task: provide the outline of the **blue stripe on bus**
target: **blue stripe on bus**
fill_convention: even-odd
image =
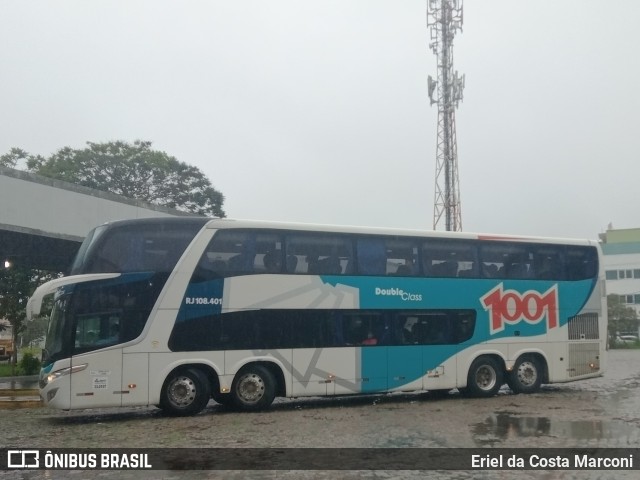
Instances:
[[[553,288],[557,289],[558,317],[558,328],[566,324],[570,318],[580,313],[590,296],[596,283],[595,279],[567,282],[520,280],[506,280],[500,281],[488,279],[327,276],[321,276],[322,281],[340,290],[341,286],[359,289],[359,308],[363,310],[380,309],[414,310],[429,309],[472,309],[477,312],[475,333],[472,338],[458,345],[398,346],[382,346],[360,347],[361,362],[362,392],[376,392],[401,387],[421,378],[469,346],[495,339],[509,337],[531,337],[543,335],[547,332],[547,321],[528,322],[523,320],[512,323],[505,322],[500,331],[491,331],[491,314],[482,303],[482,298],[501,284],[506,293],[513,292],[522,295],[533,292],[541,295]],[[224,290],[224,279],[189,284],[180,309],[178,321],[209,315],[222,313],[222,297]],[[205,299],[200,303],[187,304],[188,299]],[[394,375],[396,364],[401,375]],[[211,303],[211,299],[220,299],[219,303]],[[292,302],[289,308],[297,308]],[[248,305],[253,301],[247,298]]]
[[[222,300],[224,288],[224,279],[218,279],[209,281],[189,284],[180,307],[180,311],[176,321],[182,321],[194,318],[205,316],[219,315],[222,311]]]

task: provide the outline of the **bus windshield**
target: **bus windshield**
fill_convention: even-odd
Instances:
[[[140,335],[158,296],[166,281],[168,274],[162,273],[135,273],[122,275],[113,279],[74,284],[63,287],[55,302],[46,339],[44,359],[46,364],[69,355],[84,353],[113,345],[131,341]]]

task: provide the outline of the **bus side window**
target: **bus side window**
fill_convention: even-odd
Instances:
[[[395,318],[396,324],[397,344],[402,345],[409,345],[417,343],[415,327],[418,321],[418,317],[414,315],[408,315],[400,314]]]
[[[349,236],[318,233],[296,234],[294,233],[286,236],[287,273],[294,273],[320,275],[338,275],[349,274],[353,268],[352,242]],[[296,258],[294,266],[292,257]],[[295,270],[291,267],[295,266]]]
[[[474,243],[466,240],[451,240],[431,239],[424,242],[422,249],[423,267],[426,276],[431,277],[451,278],[456,277],[465,277],[469,278],[478,276],[478,270],[477,249]]]
[[[243,253],[234,256],[230,258],[228,262],[229,270],[234,273],[250,273],[253,271],[253,267],[254,259],[255,255],[247,253]]]
[[[270,273],[279,273],[282,268],[282,256],[280,251],[271,250],[263,255],[262,261],[265,272]]]
[[[417,242],[412,239],[398,238],[393,237],[385,239],[385,243],[387,262],[386,274],[397,276],[414,276],[418,274],[419,270],[418,249]]]
[[[482,277],[487,278],[498,278],[500,275],[500,265],[495,263],[487,263],[483,262],[481,270]]]
[[[366,328],[360,315],[350,315],[343,315],[343,337],[346,345],[350,346],[359,345],[366,336]]]
[[[455,343],[462,343],[472,338],[474,333],[475,325],[475,311],[473,315],[469,314],[462,314],[455,317],[453,321],[454,333],[455,339]]]
[[[563,256],[560,248],[552,246],[546,247],[547,246],[536,249],[533,267],[535,275],[535,278],[543,280],[563,279],[564,265]]]
[[[416,343],[422,345],[427,343],[428,328],[429,328],[427,321],[423,318],[419,318],[413,329],[413,337]]]
[[[386,248],[382,239],[374,238],[359,238],[357,241],[357,257],[358,273],[362,275],[384,275],[386,272],[387,257],[386,256]]]
[[[457,262],[451,261],[435,261],[431,264],[430,269],[431,275],[435,277],[457,277],[458,266]]]
[[[192,278],[193,283],[233,275],[241,275],[267,273],[280,273],[282,268],[282,240],[280,234],[267,232],[266,233],[237,230],[221,230],[211,240],[200,260]]]
[[[521,279],[531,278],[533,271],[530,267],[530,262],[520,259],[515,260],[507,262],[506,267],[506,278]]]
[[[318,260],[315,263],[315,273],[322,274],[342,274],[342,266],[340,260],[337,256],[329,256]]]
[[[566,252],[566,276],[568,280],[579,280],[592,278],[596,276],[598,268],[598,258],[595,248],[591,247],[569,247]]]
[[[223,260],[219,258],[211,258],[206,251],[199,262],[195,269],[190,282],[201,282],[211,280],[211,279],[223,277],[225,272],[227,271],[227,263]]]
[[[533,277],[533,256],[529,245],[512,242],[500,242],[488,242],[480,245],[480,257],[482,264],[482,276],[486,278],[527,279]]]

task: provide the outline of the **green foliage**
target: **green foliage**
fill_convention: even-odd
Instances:
[[[102,143],[87,142],[87,147],[82,149],[62,148],[48,158],[28,155],[23,150],[15,149],[5,156],[8,162],[17,155],[26,160],[29,171],[45,176],[151,203],[200,215],[225,217],[222,207],[224,196],[213,188],[206,176],[197,168],[182,162],[162,151],[153,150],[150,142],[138,140],[132,143],[117,141]]]
[[[0,318],[5,318],[15,327],[24,317],[25,313],[26,303],[33,290],[31,284],[31,270],[18,266],[13,266],[10,268],[0,268]]]
[[[199,215],[225,217],[222,207],[224,196],[212,187],[211,183],[198,168],[188,165],[165,153],[151,148],[151,142],[137,141],[131,143],[116,141],[105,143],[88,143],[84,149],[63,148],[47,158],[37,155],[32,155],[22,149],[14,148],[0,157],[0,166],[15,168],[25,166],[31,172],[56,179]],[[27,300],[37,286],[57,276],[53,274],[15,265],[10,268],[0,268],[0,318],[6,318],[13,326],[14,345],[21,334],[28,343],[34,343],[44,336],[45,322],[35,321],[26,326],[23,322]],[[15,354],[12,362],[15,366]]]
[[[631,342],[632,341],[621,341],[617,339],[613,339],[612,344],[610,345],[612,348],[623,349],[639,349],[640,347],[640,340]]]
[[[32,375],[36,374],[40,371],[41,365],[40,360],[30,353],[25,353],[22,358],[19,364],[19,368],[24,375]]]
[[[4,318],[10,322],[13,327],[13,337],[14,345],[18,345],[18,336],[24,329],[24,320],[26,316],[26,305],[29,298],[38,286],[50,280],[59,276],[59,274],[37,270],[18,265],[15,265],[9,268],[0,268],[0,318]],[[13,362],[15,363],[15,352]]]
[[[17,168],[21,162],[28,162],[29,156],[27,152],[21,149],[17,148],[13,148],[6,154],[0,156],[0,166],[12,168]]]

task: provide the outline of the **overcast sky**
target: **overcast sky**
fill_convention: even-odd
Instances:
[[[428,47],[425,0],[290,0],[248,1],[78,0],[42,1],[2,0],[0,22],[0,155],[15,146],[46,157],[65,145],[81,149],[87,141],[144,140],[182,161],[199,167],[226,197],[225,207],[228,217],[432,229],[437,115],[427,98],[427,76],[437,77],[435,57]],[[640,227],[640,136],[638,117],[640,110],[640,1],[634,0],[466,0],[463,31],[455,37],[454,68],[467,77],[464,99],[456,113],[463,231],[594,238],[612,221],[614,228]]]

